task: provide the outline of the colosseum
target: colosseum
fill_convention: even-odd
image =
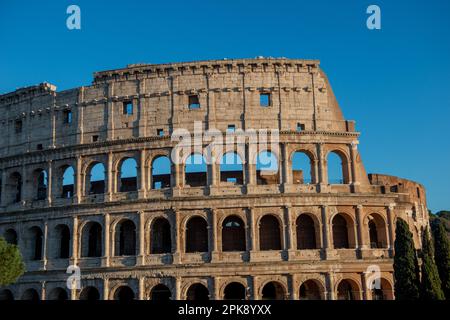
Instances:
[[[3,133],[0,139],[1,200],[0,233],[8,242],[18,244],[28,270],[15,284],[0,289],[1,299],[48,300],[140,299],[144,300],[267,299],[313,299],[332,300],[393,299],[393,249],[396,217],[401,217],[409,223],[417,248],[423,227],[429,224],[424,187],[413,181],[381,174],[366,174],[358,148],[359,135],[354,121],[345,119],[326,76],[316,60],[259,57],[254,59],[235,59],[163,64],[133,64],[125,68],[95,73],[92,85],[61,91],[48,82],[0,95],[0,123]],[[193,134],[196,123],[205,132],[214,129],[227,134],[231,142],[223,153],[212,152],[208,162],[203,151],[209,142],[202,142],[198,153],[184,154],[180,161],[172,161],[172,152],[177,143],[172,134],[180,129]],[[263,145],[256,154],[250,132],[262,132],[268,129],[278,132],[278,142]],[[80,267],[79,287],[67,288],[68,266]],[[262,164],[261,157],[271,158],[271,169]],[[375,273],[379,286],[371,285]]]

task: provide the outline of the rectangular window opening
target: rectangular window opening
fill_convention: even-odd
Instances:
[[[301,123],[297,123],[296,131],[299,132],[304,131],[305,129],[305,125]]]
[[[269,107],[271,104],[271,94],[269,93],[260,93],[260,106],[263,107]]]
[[[99,136],[97,135],[93,135],[92,138],[92,142],[97,142],[99,138]]]
[[[200,104],[198,95],[189,95],[189,102],[188,106],[190,110],[194,109],[198,109],[200,108]]]
[[[17,133],[21,133],[22,131],[22,120],[16,120],[15,123],[15,132]]]
[[[164,136],[164,130],[162,129],[157,129],[157,136],[161,137]]]
[[[43,145],[41,144],[37,144],[37,145],[36,149],[39,150],[43,150]]]
[[[235,132],[236,130],[236,126],[233,124],[229,125],[228,124],[227,131],[228,132]]]
[[[72,122],[72,112],[69,110],[65,110],[63,115],[64,117],[64,123],[67,124],[71,124]]]
[[[127,101],[123,102],[123,114],[126,115],[132,115],[133,113],[133,105],[132,101]]]

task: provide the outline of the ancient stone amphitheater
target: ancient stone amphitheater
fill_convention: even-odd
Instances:
[[[162,64],[139,64],[120,69],[95,73],[92,85],[58,92],[55,86],[47,83],[20,89],[0,96],[0,123],[3,134],[0,139],[1,198],[0,235],[19,246],[28,269],[16,284],[0,289],[1,299],[357,299],[393,299],[393,248],[395,220],[399,216],[408,221],[418,248],[422,228],[428,224],[425,190],[419,183],[391,176],[366,173],[357,147],[359,134],[353,121],[345,120],[326,76],[316,60],[257,58]],[[171,152],[178,142],[170,136],[179,128],[193,134],[196,122],[204,131],[216,129],[235,139],[225,153],[213,154],[214,161],[208,161],[198,153],[184,154],[181,163],[172,162]],[[250,132],[264,129],[277,130],[279,142],[263,145],[255,155]],[[81,273],[80,289],[66,287],[68,265],[79,266]],[[259,162],[263,154],[272,160],[270,170]],[[337,169],[337,175],[331,175],[332,161]],[[193,158],[200,158],[201,164],[191,164]],[[379,285],[372,286],[372,280],[380,278]],[[227,157],[235,161],[228,166]]]

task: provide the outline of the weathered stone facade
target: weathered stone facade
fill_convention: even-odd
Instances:
[[[145,299],[170,297],[174,299],[200,298],[367,299],[393,297],[392,261],[395,219],[401,217],[408,221],[418,248],[422,228],[428,224],[425,190],[420,184],[399,178],[376,174],[367,175],[357,148],[359,135],[353,122],[344,119],[326,76],[315,60],[269,59],[262,58],[153,65],[132,65],[127,68],[96,73],[93,85],[59,92],[48,83],[22,89],[0,96],[0,124],[3,133],[0,140],[1,199],[0,234],[19,245],[26,261],[27,273],[15,284],[2,290],[2,296],[18,299],[96,299],[136,298]],[[232,126],[237,129],[279,129],[279,169],[269,182],[261,182],[255,165],[249,160],[248,139],[239,154],[243,164],[242,175],[233,184],[222,178],[219,162],[208,166],[205,186],[188,186],[184,164],[172,164],[170,176],[158,177],[152,174],[154,161],[162,156],[169,156],[174,145],[169,134],[182,127],[193,133],[194,121],[201,121],[204,129],[216,128],[224,132]],[[327,157],[333,151],[342,160],[342,182],[328,181]],[[303,181],[303,172],[292,171],[294,152],[303,152],[310,160],[311,181]],[[77,264],[81,269],[81,290],[68,290],[66,267]],[[123,160],[136,159],[138,175],[135,179],[122,179],[120,173]],[[371,291],[366,282],[374,265],[381,269],[381,291]],[[98,163],[104,164],[104,181],[91,181],[91,169]],[[63,175],[69,167],[74,171],[74,183],[63,185]],[[269,100],[268,106],[261,106],[261,94]]]

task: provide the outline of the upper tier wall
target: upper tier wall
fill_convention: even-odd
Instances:
[[[161,128],[166,136],[176,128],[185,128],[192,132],[194,121],[202,121],[205,128],[216,128],[223,131],[230,125],[244,129],[257,129],[264,128],[285,130],[295,130],[300,123],[304,130],[354,132],[354,122],[345,121],[326,76],[319,67],[319,62],[314,60],[264,59],[242,59],[154,65],[134,65],[127,68],[97,73],[91,86],[56,92],[56,87],[46,83],[36,86],[25,88],[0,96],[0,126],[2,133],[0,140],[0,156],[2,157],[36,150],[109,140],[125,139],[134,137],[155,136]],[[189,95],[197,95],[200,103],[200,108],[193,110],[188,109]],[[263,92],[270,94],[270,107],[260,107],[260,96]],[[123,114],[123,104],[129,101],[133,103],[133,115]],[[66,114],[71,111],[72,123],[65,123]]]

